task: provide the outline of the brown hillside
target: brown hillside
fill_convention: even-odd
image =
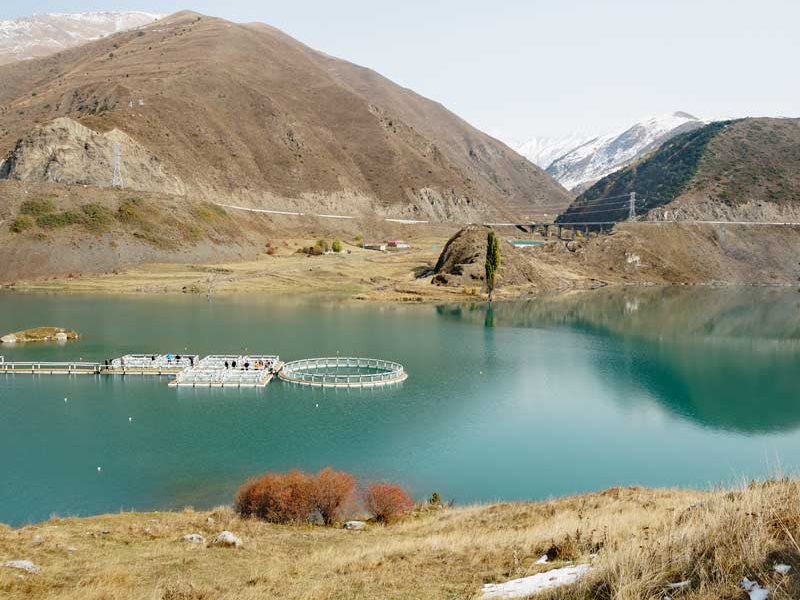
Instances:
[[[624,196],[635,191],[639,202],[637,211],[640,219],[678,221],[704,220],[778,222],[800,222],[800,119],[749,118],[736,121],[715,122],[693,131],[677,136],[637,163],[607,176],[583,193],[560,218],[561,222],[623,221],[628,219],[628,208]]]
[[[782,220],[800,221],[800,119],[756,118],[734,122],[709,142],[699,163],[697,172],[673,206],[690,215],[708,216],[719,219],[739,219],[769,221]]]
[[[501,217],[511,218],[510,208],[569,201],[567,193],[545,173],[491,137],[481,133],[439,105],[393,83],[370,70],[324,55],[265,25],[241,25],[184,11],[137,31],[124,32],[46,58],[0,67],[0,157],[6,156],[5,176],[30,181],[52,181],[51,154],[57,154],[60,172],[83,172],[81,183],[109,186],[111,175],[105,153],[95,153],[70,136],[41,139],[54,119],[64,116],[100,134],[116,129],[130,138],[142,152],[123,151],[123,177],[130,188],[153,190],[145,185],[150,163],[157,163],[165,178],[188,194],[208,199],[234,201],[262,207],[313,210],[351,214],[379,209],[380,213],[440,220]],[[21,172],[14,168],[29,138],[36,137],[45,150],[33,159],[28,151],[29,168]],[[126,172],[139,173],[126,179]]]

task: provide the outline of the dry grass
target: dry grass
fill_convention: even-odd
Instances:
[[[437,300],[458,296],[458,290],[450,290],[431,285],[429,277],[417,281],[414,273],[434,265],[444,239],[438,236],[414,238],[412,250],[385,253],[361,249],[351,243],[346,244],[342,253],[322,256],[309,256],[297,253],[297,249],[314,244],[313,238],[279,238],[274,241],[272,254],[265,253],[252,260],[209,264],[148,264],[113,273],[17,282],[15,288],[24,290],[125,293],[179,292],[206,293],[210,274],[214,277],[213,294],[250,293],[264,293],[343,294],[365,299],[410,301]]]
[[[800,569],[800,483],[786,480],[748,486],[734,491],[704,492],[665,490],[619,489],[540,503],[514,503],[416,512],[393,526],[373,525],[363,532],[308,526],[284,526],[239,519],[227,508],[208,513],[193,512],[108,515],[86,519],[59,519],[15,530],[0,528],[0,560],[30,559],[42,567],[42,574],[20,576],[13,570],[0,568],[0,596],[4,598],[114,599],[289,598],[305,599],[478,598],[481,585],[528,575],[573,561],[593,561],[594,571],[581,584],[552,593],[551,598],[661,599],[669,583],[690,579],[690,587],[670,594],[677,599],[746,598],[738,583],[744,575],[768,586],[774,599],[797,598],[800,591],[796,570]],[[243,550],[197,547],[182,541],[183,534],[198,532],[209,538],[225,528],[244,538]],[[789,576],[776,575],[772,569],[776,561],[794,566]],[[535,559],[547,552],[555,558],[549,565],[535,565]]]

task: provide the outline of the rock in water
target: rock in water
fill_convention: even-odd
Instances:
[[[0,343],[13,344],[17,342],[18,340],[16,335],[14,334],[8,334],[1,337],[0,338]]]
[[[243,546],[242,540],[231,532],[227,531],[223,531],[214,538],[211,543],[212,546],[227,547],[234,547],[238,548]]]
[[[32,562],[27,560],[13,560],[2,563],[3,567],[16,569],[23,570],[29,573],[36,574],[40,573],[41,569],[36,565]]]

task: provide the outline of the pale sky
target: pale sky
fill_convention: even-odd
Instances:
[[[23,16],[36,12],[80,12],[90,10],[144,10],[168,13],[184,8],[237,21],[261,21],[275,26],[315,48],[376,70],[396,82],[440,102],[476,126],[507,141],[523,141],[533,136],[561,136],[573,132],[605,133],[626,126],[644,116],[681,110],[706,118],[733,116],[800,116],[800,77],[796,76],[800,55],[800,0],[575,0],[568,2],[553,0],[409,0],[388,2],[360,0],[314,0],[266,1],[246,0],[166,2],[147,0],[112,2],[73,0],[33,0],[0,3],[0,19]]]

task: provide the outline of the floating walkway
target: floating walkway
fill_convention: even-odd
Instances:
[[[96,375],[102,372],[104,367],[101,363],[89,362],[4,362],[0,356],[0,373],[27,374],[56,375]]]
[[[175,387],[265,387],[276,376],[287,382],[317,387],[360,388],[384,386],[400,383],[408,377],[402,364],[379,359],[343,357],[315,358],[283,363],[278,355],[211,355],[201,358],[197,355],[151,354],[129,354],[103,363],[78,361],[70,362],[6,362],[0,355],[0,374],[134,376],[149,376],[170,377],[169,385]]]
[[[103,363],[78,361],[70,362],[7,362],[0,356],[0,373],[13,374],[56,375],[151,376],[171,376],[170,386],[200,387],[265,387],[283,365],[278,356],[264,355],[211,355],[201,359],[198,355],[154,354],[129,354]]]
[[[378,359],[343,357],[321,358],[305,359],[286,363],[280,371],[278,376],[285,381],[305,385],[320,387],[334,387],[351,388],[384,386],[400,383],[408,377],[402,364]]]

